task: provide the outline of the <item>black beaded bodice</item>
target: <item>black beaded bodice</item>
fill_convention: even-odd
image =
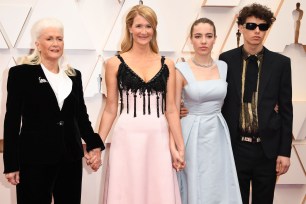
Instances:
[[[162,56],[161,61],[161,68],[157,74],[150,80],[146,82],[140,77],[128,66],[120,55],[117,55],[121,62],[119,66],[117,78],[119,90],[121,106],[120,107],[120,113],[122,113],[124,104],[123,97],[124,92],[127,95],[126,100],[126,109],[129,114],[129,99],[128,95],[133,93],[134,103],[134,117],[136,117],[136,97],[143,97],[142,104],[138,104],[143,106],[143,114],[145,115],[146,113],[151,114],[150,100],[150,96],[155,92],[154,96],[156,96],[157,114],[158,118],[160,114],[160,108],[163,115],[166,108],[166,92],[167,82],[169,75],[169,71],[168,66],[164,62],[166,57]],[[162,96],[161,105],[159,102]]]

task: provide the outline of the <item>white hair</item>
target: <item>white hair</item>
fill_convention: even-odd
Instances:
[[[55,28],[62,32],[63,36],[64,34],[64,27],[62,23],[58,19],[54,18],[43,18],[34,23],[31,30],[31,35],[33,44],[35,44],[35,43],[41,35],[43,30],[47,29],[48,28]],[[41,62],[41,58],[40,53],[37,48],[36,45],[33,51],[30,55],[22,57],[19,61],[20,64],[31,64],[33,65],[42,63]],[[72,76],[76,75],[75,74],[75,70],[68,64],[64,65],[65,61],[64,56],[64,54],[59,61],[60,63],[60,67],[64,68],[66,71],[67,75]]]
[[[43,18],[34,23],[31,30],[31,36],[33,41],[35,42],[40,36],[43,30],[47,28],[55,28],[59,30],[63,33],[64,33],[64,27],[62,23],[57,19],[53,18]]]

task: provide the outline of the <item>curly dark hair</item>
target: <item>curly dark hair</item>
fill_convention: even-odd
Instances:
[[[240,10],[237,23],[239,24],[237,25],[243,25],[248,17],[252,17],[253,16],[262,20],[266,21],[267,25],[268,23],[270,27],[272,24],[276,19],[274,16],[273,12],[267,7],[260,4],[255,3],[251,4],[251,5],[243,7],[242,10]]]

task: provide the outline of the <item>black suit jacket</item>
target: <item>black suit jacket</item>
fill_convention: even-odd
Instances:
[[[290,59],[280,54],[270,51],[264,47],[264,54],[262,67],[260,75],[258,99],[258,112],[259,134],[262,140],[262,146],[266,156],[269,158],[274,158],[279,155],[290,157],[292,140],[292,126],[293,118],[292,97],[291,68]],[[233,149],[235,147],[235,143],[240,139],[239,126],[239,121],[241,106],[241,82],[243,62],[242,55],[242,45],[241,47],[222,53],[219,57],[219,59],[225,61],[228,65],[227,81],[228,85],[227,93],[222,110],[222,112],[228,124],[231,136]],[[279,107],[279,113],[275,112],[274,108],[277,103]]]
[[[103,143],[98,134],[94,133],[90,122],[88,116],[83,96],[83,91],[81,77],[81,73],[76,70],[76,76],[70,77],[73,83],[71,92],[65,100],[62,108],[60,111],[56,97],[40,65],[21,65],[10,68],[9,72],[7,86],[7,96],[6,113],[4,123],[4,173],[19,171],[19,163],[55,163],[61,161],[73,161],[83,157],[82,137],[86,143],[88,152],[92,149],[100,147],[104,149]]]

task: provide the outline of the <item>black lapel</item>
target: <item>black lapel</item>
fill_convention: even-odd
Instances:
[[[259,103],[262,97],[264,90],[265,92],[265,87],[266,87],[269,81],[269,79],[272,75],[275,59],[273,59],[273,58],[270,51],[264,47],[263,63],[261,69],[260,77],[259,82],[258,104]]]
[[[66,106],[66,103],[69,103],[70,98],[75,94],[73,93],[76,85],[76,77],[74,76],[67,76],[71,79],[72,83],[72,87],[71,91],[68,95],[64,100],[63,105],[61,111],[64,111]]]
[[[242,54],[242,46],[237,49],[236,49],[231,57],[231,67],[229,68],[234,69],[230,71],[233,73],[233,79],[235,84],[237,96],[238,96],[240,102],[242,95],[241,97],[242,79],[242,69],[243,65]]]

